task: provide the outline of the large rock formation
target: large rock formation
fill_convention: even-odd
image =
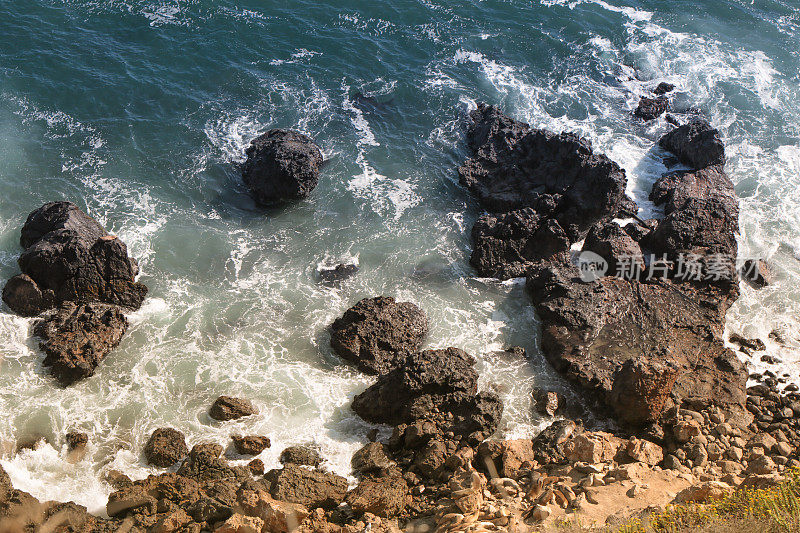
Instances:
[[[79,305],[72,302],[65,302],[55,311],[38,320],[34,326],[34,334],[41,338],[40,347],[45,354],[44,365],[50,367],[52,373],[61,384],[69,385],[79,380],[93,375],[97,366],[120,342],[128,326],[128,321],[117,306],[96,303]]]
[[[396,302],[394,298],[381,296],[361,300],[331,325],[331,345],[335,353],[367,374],[384,374],[395,368],[407,354],[417,351],[421,346],[428,332],[427,319],[424,312],[414,304],[406,302]]]
[[[719,162],[724,160],[719,134],[709,126],[694,124],[677,128],[663,137],[661,145],[672,147],[683,160],[702,166],[693,171],[666,175],[654,185],[651,199],[665,206],[666,217],[659,221],[621,230],[612,222],[598,224],[584,243],[584,248],[599,254],[614,267],[633,262],[644,271],[628,271],[624,277],[617,267],[595,282],[583,282],[567,252],[531,267],[527,285],[542,323],[542,348],[554,367],[583,388],[590,391],[622,421],[638,428],[657,421],[665,408],[673,404],[698,410],[715,404],[731,415],[744,417],[746,370],[735,354],[725,347],[722,338],[726,312],[738,296],[738,278],[735,266],[738,206],[733,187]],[[637,251],[655,254],[648,262],[649,271]]]
[[[51,202],[31,213],[23,227],[20,241],[24,251],[18,260],[23,274],[10,279],[3,292],[3,299],[12,310],[24,316],[34,316],[64,301],[71,301],[83,303],[101,302],[138,310],[146,296],[147,288],[134,280],[139,266],[128,255],[126,246],[120,239],[107,233],[100,224],[69,202]]]
[[[308,137],[295,131],[280,129],[272,129],[254,139],[246,151],[247,158],[242,168],[243,180],[258,202],[265,205],[274,205],[304,198],[316,187],[319,179],[319,169],[323,161],[323,156],[318,146]]]
[[[544,130],[536,130],[501,113],[497,107],[481,104],[470,116],[471,122],[467,134],[468,145],[473,154],[459,170],[460,180],[492,214],[482,216],[473,229],[474,250],[471,261],[481,275],[505,278],[523,275],[529,264],[568,249],[570,244],[582,239],[588,229],[598,221],[609,220],[619,213],[629,211],[631,202],[624,195],[626,180],[624,170],[605,156],[594,152],[589,141],[570,133],[557,134]]]

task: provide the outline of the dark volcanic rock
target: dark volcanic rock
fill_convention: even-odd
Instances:
[[[666,112],[669,108],[669,100],[665,97],[661,96],[656,98],[642,97],[640,100],[637,107],[634,112],[634,115],[647,121],[654,119]]]
[[[355,264],[345,264],[343,263],[331,268],[320,268],[318,271],[320,278],[323,282],[332,283],[345,280],[355,275],[359,271],[359,267]]]
[[[309,508],[322,507],[328,509],[334,508],[343,501],[348,489],[347,479],[338,475],[318,470],[309,470],[293,464],[287,464],[283,469],[269,471],[264,477],[272,484],[271,494],[275,499],[287,502],[301,504]]]
[[[442,350],[428,350],[408,355],[402,364],[390,373],[382,375],[375,384],[353,399],[353,410],[367,421],[397,424],[411,421],[409,410],[415,400],[424,395],[435,395],[440,396],[452,393],[476,394],[478,374],[473,367],[475,360],[464,351],[454,348],[449,348]]]
[[[246,151],[247,158],[242,168],[243,179],[257,201],[265,205],[273,205],[304,198],[316,187],[319,179],[319,169],[323,161],[322,153],[317,145],[307,136],[291,130],[272,129],[254,139]]]
[[[472,123],[467,133],[468,145],[474,154],[459,170],[460,180],[489,210],[503,212],[532,206],[542,214],[554,214],[564,228],[574,223],[584,230],[615,209],[624,194],[626,180],[624,171],[604,155],[595,154],[589,141],[570,133],[557,134],[543,130],[531,130],[527,124],[516,121],[502,114],[497,107],[481,104],[471,115]],[[550,203],[549,213],[541,213],[542,203]]]
[[[92,375],[101,360],[118,345],[128,326],[128,322],[119,307],[98,303],[77,305],[71,302],[65,302],[54,312],[37,321],[34,327],[34,334],[42,339],[39,346],[45,353],[44,365],[50,367],[51,372],[61,384],[68,385]]]
[[[209,415],[212,419],[220,421],[225,421],[237,419],[259,413],[249,400],[222,395],[216,399],[209,411]]]
[[[354,398],[352,408],[360,416],[370,422],[392,424],[412,423],[417,420],[433,419],[448,431],[463,437],[480,440],[491,435],[496,429],[502,414],[502,404],[497,396],[491,393],[477,393],[477,372],[473,369],[474,359],[465,352],[454,347],[441,350],[429,350],[408,355],[401,365],[390,373],[381,375],[376,383]]]
[[[13,487],[10,478],[1,465],[0,466],[0,502],[5,502],[13,489]]]
[[[223,449],[220,445],[211,443],[194,445],[187,458],[177,471],[179,475],[201,482],[235,479],[241,481],[250,479],[250,473],[246,467],[232,466],[224,459],[220,458]]]
[[[482,276],[506,279],[524,276],[528,267],[532,262],[550,257],[569,248],[570,241],[566,233],[556,220],[541,217],[531,207],[497,215],[483,214],[472,228],[472,236],[474,247],[470,262]]]
[[[420,348],[428,332],[427,318],[422,310],[415,305],[407,302],[396,302],[392,297],[378,297],[361,300],[341,316],[331,325],[331,345],[336,354],[354,365],[363,372],[370,374],[383,374],[393,370],[406,354],[416,351]]]
[[[283,450],[280,455],[279,460],[282,464],[292,464],[316,467],[320,465],[323,460],[320,454],[315,448],[308,446],[290,446]]]
[[[144,453],[148,463],[166,469],[187,456],[188,450],[183,433],[172,428],[159,428],[154,431],[144,448]]]
[[[619,213],[631,211],[632,202],[624,196],[626,181],[625,172],[606,156],[594,153],[590,142],[570,133],[557,134],[543,130],[532,130],[528,125],[505,116],[496,107],[482,104],[470,116],[472,121],[467,133],[468,144],[474,155],[459,168],[460,180],[480,201],[483,206],[496,214],[483,216],[472,231],[475,248],[471,261],[482,275],[504,278],[520,276],[531,263],[568,249],[570,244],[579,240],[592,225],[602,220],[609,220]]]
[[[87,446],[88,442],[88,434],[82,432],[72,431],[67,433],[65,437],[69,452],[83,450]]]
[[[351,461],[351,465],[355,474],[380,474],[388,470],[396,464],[387,456],[386,446],[379,442],[371,442],[353,454]]]
[[[22,316],[35,316],[53,307],[56,302],[55,296],[52,290],[42,290],[31,277],[25,274],[20,274],[13,277],[8,281],[3,289],[2,298],[13,311]]]
[[[620,366],[612,377],[611,391],[608,397],[608,402],[616,411],[618,417],[634,425],[643,425],[658,420],[671,393],[678,375],[677,370],[670,365],[651,360],[637,360],[629,359]]]
[[[541,432],[532,441],[532,448],[535,460],[543,464],[560,462],[564,458],[563,445],[569,438],[578,433],[578,428],[574,422],[570,420],[557,420],[551,424]]]
[[[675,154],[681,162],[696,169],[700,169],[713,165],[723,165],[725,161],[724,145],[718,131],[705,121],[698,120],[678,127],[663,136],[659,141],[659,145],[666,150]]]
[[[270,439],[264,436],[254,436],[256,435],[247,436],[233,435],[232,438],[237,453],[244,455],[258,455],[265,449],[271,447]]]
[[[655,95],[660,96],[671,92],[675,89],[675,85],[667,82],[660,82],[656,88],[652,91]]]
[[[12,310],[24,315],[36,314],[60,302],[101,302],[138,310],[146,296],[147,288],[134,280],[138,270],[136,262],[128,256],[127,248],[121,240],[105,231],[100,224],[70,202],[56,202],[47,204],[30,214],[22,230],[21,243],[25,249],[19,259],[19,265],[27,278],[14,277],[4,292],[4,300]]]
[[[772,270],[764,260],[759,259],[757,260],[750,259],[745,261],[740,270],[740,274],[742,278],[756,288],[761,288],[771,284],[773,280],[773,274]]]

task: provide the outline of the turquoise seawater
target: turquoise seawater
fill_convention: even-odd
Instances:
[[[94,377],[68,389],[58,388],[44,370],[27,321],[0,309],[0,458],[17,486],[40,497],[76,501],[101,512],[110,489],[100,478],[111,467],[140,478],[153,471],[142,462],[141,449],[153,428],[168,425],[185,431],[190,444],[211,439],[227,446],[230,433],[266,434],[273,444],[261,457],[272,468],[285,445],[314,443],[321,447],[328,468],[348,475],[350,454],[364,443],[369,427],[348,411],[349,400],[372,381],[342,364],[331,352],[325,327],[359,298],[383,293],[419,304],[430,317],[429,347],[458,346],[477,356],[483,387],[498,390],[507,403],[503,435],[531,436],[546,422],[531,412],[530,392],[534,384],[563,387],[538,352],[537,320],[519,282],[502,283],[477,278],[469,266],[469,231],[480,209],[457,182],[455,169],[465,156],[462,125],[465,112],[485,100],[536,126],[579,132],[625,168],[644,217],[657,212],[646,200],[651,183],[665,170],[655,141],[667,129],[663,119],[644,126],[630,116],[639,98],[662,80],[677,84],[676,106],[697,106],[722,131],[728,146],[728,168],[741,200],[741,255],[769,258],[778,274],[776,284],[759,292],[743,286],[743,297],[729,315],[729,330],[763,338],[778,329],[785,343],[767,342],[793,380],[800,374],[798,322],[800,283],[800,2],[788,1],[484,0],[289,1],[132,0],[0,1],[0,282],[17,273],[19,228],[29,212],[48,200],[71,199],[127,242],[151,291],[121,345],[102,363]],[[249,140],[269,127],[293,127],[317,139],[328,161],[318,187],[308,200],[273,211],[256,207],[236,171]],[[261,414],[240,423],[212,424],[205,411],[219,393],[252,398]],[[357,259],[362,271],[340,287],[321,286],[314,276],[319,264]],[[89,454],[75,465],[64,462],[63,433],[74,428],[90,433]],[[16,441],[43,435],[49,444],[14,456]],[[528,348],[528,360],[492,353],[512,343]]]

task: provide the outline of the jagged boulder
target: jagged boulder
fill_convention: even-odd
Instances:
[[[424,419],[435,419],[444,433],[449,431],[461,436],[481,440],[491,435],[496,429],[502,414],[502,403],[494,393],[477,393],[477,373],[473,367],[475,360],[463,350],[452,348],[438,350],[428,350],[408,355],[400,366],[391,372],[380,376],[376,383],[354,398],[352,408],[360,416],[370,422],[392,424],[412,423]]]
[[[633,114],[638,117],[646,121],[652,120],[665,113],[669,108],[669,100],[663,96],[656,96],[655,98],[645,97],[641,98]]]
[[[298,132],[284,129],[272,129],[254,139],[246,151],[246,160],[242,167],[243,180],[258,202],[265,205],[273,205],[306,198],[318,184],[320,167],[323,161],[323,156],[318,146],[308,137]]]
[[[399,515],[406,507],[409,490],[406,481],[399,476],[389,476],[373,479],[362,480],[359,485],[347,494],[345,500],[356,514],[371,513],[378,516],[389,518]]]
[[[188,454],[188,450],[183,433],[173,428],[158,428],[152,434],[145,446],[144,453],[148,463],[163,468],[168,468],[182,459]]]
[[[331,327],[331,345],[335,353],[367,374],[384,374],[394,369],[407,354],[417,351],[421,346],[428,332],[427,318],[420,308],[410,302],[396,302],[394,298],[381,296],[362,300],[346,311],[343,316],[334,321]]]
[[[290,446],[283,450],[279,457],[280,464],[289,464],[302,465],[316,467],[322,463],[323,459],[319,452],[315,447],[309,446]]]
[[[723,165],[725,161],[725,154],[724,145],[718,130],[712,127],[708,122],[701,120],[695,120],[671,130],[659,140],[659,145],[666,150],[675,154],[681,162],[695,169],[701,169],[713,165]]]
[[[138,310],[146,296],[147,288],[134,280],[138,272],[138,264],[128,256],[126,245],[118,238],[107,233],[101,225],[70,202],[51,202],[31,213],[23,227],[20,241],[24,250],[18,261],[23,275],[12,278],[3,293],[4,302],[14,311],[25,316],[34,316],[62,302],[69,301],[85,303],[100,302]]]
[[[128,321],[117,306],[96,303],[90,304],[76,304],[72,302],[65,302],[55,311],[50,313],[37,321],[33,327],[34,334],[41,339],[40,347],[45,354],[44,364],[62,385],[69,385],[79,380],[93,375],[97,366],[120,342],[128,326]]]
[[[481,275],[504,279],[523,275],[530,263],[569,249],[570,244],[582,239],[588,229],[597,222],[609,220],[619,213],[631,211],[632,203],[625,195],[626,178],[623,169],[605,156],[594,152],[589,141],[570,133],[557,134],[544,130],[536,130],[501,113],[497,107],[481,104],[470,115],[471,122],[467,132],[467,141],[473,155],[459,169],[460,180],[492,214],[482,216],[473,229],[474,250],[471,261]]]

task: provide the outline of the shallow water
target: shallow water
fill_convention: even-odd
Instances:
[[[712,1],[689,11],[683,1],[520,1],[389,0],[385,2],[240,2],[199,0],[39,1],[7,0],[0,9],[0,279],[17,274],[19,228],[28,212],[54,198],[74,201],[126,241],[151,292],[119,348],[102,363],[94,377],[68,389],[59,389],[41,368],[41,355],[28,335],[29,321],[0,311],[0,440],[6,453],[1,461],[17,486],[40,497],[76,501],[101,512],[110,488],[99,479],[108,467],[139,477],[154,471],[144,465],[140,452],[152,429],[169,424],[185,432],[190,444],[210,439],[228,445],[230,433],[266,434],[273,442],[261,457],[272,468],[285,445],[314,442],[320,446],[330,469],[348,475],[350,454],[362,445],[369,427],[348,411],[349,400],[372,381],[342,364],[330,351],[325,326],[360,298],[384,293],[415,302],[427,312],[432,327],[428,347],[461,346],[478,358],[482,387],[500,390],[506,405],[503,435],[530,436],[545,422],[531,412],[530,391],[535,384],[562,386],[539,354],[536,317],[520,283],[477,279],[469,266],[469,231],[480,209],[458,184],[455,169],[465,156],[461,121],[478,100],[499,104],[509,113],[536,126],[580,132],[625,168],[644,217],[655,211],[646,199],[651,184],[665,170],[655,140],[667,128],[663,120],[644,126],[629,116],[640,95],[664,79],[678,85],[677,104],[698,106],[722,131],[728,146],[728,168],[741,200],[741,257],[768,257],[778,272],[778,282],[760,292],[747,287],[729,315],[729,330],[763,338],[794,379],[799,375],[800,245],[800,5],[796,2]],[[268,127],[294,127],[316,138],[328,159],[320,184],[307,201],[269,212],[254,206],[236,170],[248,141]],[[262,413],[243,422],[211,423],[205,410],[219,393],[252,398]],[[323,287],[314,276],[319,264],[357,259],[362,271],[339,287]],[[64,463],[63,434],[73,427],[90,433],[89,456],[75,466]],[[13,456],[15,441],[41,435],[51,444]],[[493,352],[512,343],[528,348],[529,360],[516,360]],[[777,328],[786,345],[765,338]]]

